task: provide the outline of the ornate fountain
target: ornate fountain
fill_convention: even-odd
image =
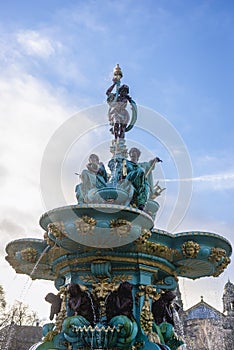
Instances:
[[[128,85],[121,85],[122,72],[118,64],[114,71],[113,83],[107,91],[108,114],[110,129],[113,139],[110,147],[111,157],[106,167],[96,154],[90,154],[87,165],[80,175],[81,182],[76,186],[75,192],[78,204],[61,207],[49,211],[42,215],[39,223],[45,232],[43,239],[19,239],[11,242],[6,246],[7,260],[17,273],[27,274],[34,279],[53,280],[58,291],[57,295],[49,292],[45,299],[51,304],[50,323],[44,324],[42,341],[31,348],[36,350],[51,349],[163,349],[174,350],[184,346],[182,338],[177,334],[174,315],[178,311],[174,299],[179,276],[194,279],[206,276],[219,276],[229,263],[232,249],[230,243],[224,238],[216,234],[195,231],[173,234],[154,228],[154,222],[159,205],[156,199],[164,189],[153,183],[152,171],[160,160],[157,156],[148,162],[139,162],[140,150],[136,148],[127,149],[125,134],[133,128],[137,118],[137,106],[129,95]],[[128,113],[128,105],[132,110]]]

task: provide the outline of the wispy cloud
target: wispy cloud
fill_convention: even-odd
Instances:
[[[160,179],[160,181],[164,181],[168,183],[173,182],[186,182],[201,183],[206,183],[210,184],[215,188],[217,189],[234,188],[234,172],[226,172],[228,173],[211,174],[205,175],[189,178],[185,178],[169,179],[171,178],[164,179]]]
[[[23,30],[18,33],[17,34],[17,40],[19,44],[20,44],[27,54],[39,56],[43,58],[47,58],[55,53],[58,48],[61,47],[61,43],[54,41],[52,42],[50,38],[44,36],[38,32],[33,30]]]

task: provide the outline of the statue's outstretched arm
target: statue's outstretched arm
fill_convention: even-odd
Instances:
[[[107,89],[106,94],[108,97],[110,95],[116,84],[116,80],[115,82],[113,78],[114,83]]]

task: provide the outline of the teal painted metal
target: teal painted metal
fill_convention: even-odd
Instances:
[[[109,162],[111,173],[109,179],[103,165],[96,154],[90,155],[87,167],[81,174],[81,183],[76,186],[77,204],[54,209],[43,214],[39,222],[45,232],[43,239],[20,239],[9,243],[6,248],[7,255],[6,259],[16,272],[29,275],[33,279],[53,280],[59,295],[54,296],[60,309],[56,314],[52,300],[52,321],[55,313],[56,320],[43,326],[43,341],[32,348],[37,350],[52,349],[120,349],[129,350],[133,347],[146,350],[168,349],[175,350],[184,342],[175,335],[171,313],[173,309],[173,291],[177,286],[178,276],[194,279],[206,276],[217,276],[222,273],[230,261],[232,250],[230,243],[220,235],[206,232],[194,231],[174,234],[152,227],[160,204],[155,199],[164,189],[152,183],[152,171],[156,163],[162,161],[157,157],[149,162],[138,163],[140,151],[135,148],[130,149],[128,160],[124,134],[134,126],[137,115],[135,102],[128,96],[128,87],[120,84],[122,73],[118,65],[114,74],[113,84],[108,90],[109,116],[114,136],[110,150],[113,155]],[[132,118],[128,126],[122,117],[129,117],[125,108],[128,101],[133,108]],[[154,313],[157,300],[164,311],[161,322],[157,321],[160,317]],[[111,93],[115,85],[116,93]]]

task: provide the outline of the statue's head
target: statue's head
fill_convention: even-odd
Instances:
[[[99,157],[95,154],[91,154],[89,157],[89,162],[92,163],[99,163]]]
[[[125,281],[126,282],[121,283],[118,289],[119,293],[124,294],[122,295],[127,295],[131,293],[132,293],[132,286],[129,282]]]
[[[122,85],[119,89],[119,94],[122,95],[128,95],[129,91],[129,89],[128,85]]]
[[[173,291],[166,291],[163,295],[162,293],[162,297],[165,302],[172,302],[176,297],[176,293]]]
[[[81,291],[81,289],[79,285],[77,284],[70,284],[68,291],[68,292],[71,297],[75,297],[79,295],[80,295]]]
[[[136,162],[139,160],[141,153],[141,152],[138,148],[134,147],[130,149],[129,154],[131,161]]]

